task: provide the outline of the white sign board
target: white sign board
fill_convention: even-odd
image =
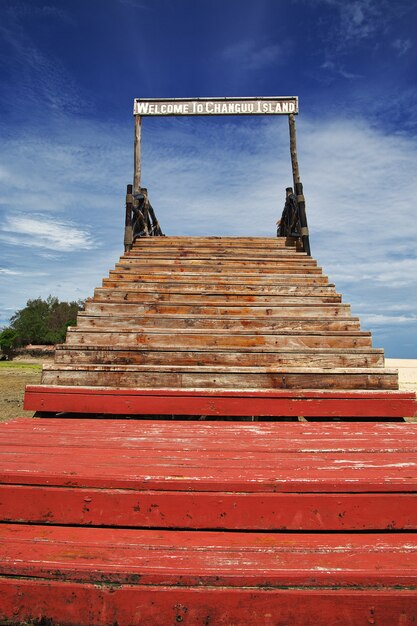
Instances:
[[[213,115],[286,115],[298,113],[298,96],[284,97],[240,98],[210,98],[188,99],[134,99],[134,115],[149,116]]]

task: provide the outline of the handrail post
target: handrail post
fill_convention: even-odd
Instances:
[[[134,143],[134,172],[133,193],[136,194],[140,192],[141,168],[141,125],[142,119],[140,115],[135,115]]]
[[[133,186],[130,184],[127,185],[126,202],[125,224],[124,239],[124,247],[125,253],[130,251],[132,247],[133,241],[132,210],[133,212],[133,194],[132,196]]]
[[[300,177],[298,160],[297,151],[296,139],[296,135],[295,118],[293,113],[288,116],[289,123],[290,145],[290,151],[292,168],[293,180],[293,185],[294,191],[296,188],[296,184],[300,182]]]
[[[300,234],[302,241],[304,251],[311,257],[311,252],[309,240],[309,235],[306,212],[305,198],[303,192],[303,186],[301,182],[298,161],[296,139],[296,130],[294,114],[289,114],[288,118],[289,122],[290,146],[291,161],[293,177],[294,189],[297,199],[297,203],[299,208],[300,230]]]
[[[301,182],[297,182],[295,188],[295,190],[299,212],[300,228],[300,233],[303,245],[304,252],[309,256],[311,256],[311,252],[309,240],[309,232],[308,228],[306,212],[305,207],[305,201],[303,193],[303,186]]]

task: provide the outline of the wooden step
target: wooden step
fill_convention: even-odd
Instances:
[[[265,422],[168,421],[150,420],[102,420],[71,418],[26,418],[2,422],[0,430],[0,451],[6,452],[12,446],[22,449],[36,447],[77,448],[90,449],[93,440],[95,449],[102,448],[127,451],[134,448],[145,460],[149,451],[159,450],[162,458],[166,453],[183,451],[184,458],[189,451],[228,455],[252,453],[337,455],[345,453],[362,455],[366,459],[366,454],[385,455],[400,454],[413,455],[417,453],[417,423],[333,422],[324,423],[310,422],[287,422],[283,423]],[[311,404],[319,398],[321,402],[331,399],[349,399],[364,408],[364,416],[369,415],[367,402],[377,403],[383,401],[390,405],[412,400],[413,412],[417,410],[416,398],[412,392],[386,392],[376,391],[360,392],[310,391],[305,394]],[[369,491],[372,483],[372,491],[394,493],[394,480],[386,486],[383,472],[367,476],[371,483],[351,486],[351,492]],[[413,476],[406,477],[406,465],[401,465],[397,474],[400,492],[416,491]],[[309,482],[293,484],[294,480],[301,481],[302,468],[298,468],[298,479],[290,475],[289,480],[298,494],[298,489],[330,493],[328,484],[321,489]],[[238,393],[207,390],[212,400],[221,395],[249,401],[254,394],[250,392]],[[278,398],[284,396],[300,398],[300,394],[287,391],[256,392],[256,397]],[[45,394],[63,393],[76,396],[85,391],[78,388],[46,387]],[[195,396],[195,392],[175,390],[153,390],[154,396],[170,395],[174,399],[179,392],[184,398]],[[103,390],[110,398],[121,393],[134,395],[138,390]],[[350,481],[341,471],[334,475],[335,484],[342,480],[346,487]],[[43,392],[44,388],[39,385],[29,385],[30,391]],[[254,482],[250,481],[244,492],[255,490]],[[267,482],[266,489],[277,493],[274,488]],[[256,480],[257,488],[263,489],[264,484]],[[390,475],[394,476],[395,467],[391,464]],[[64,469],[56,465],[55,470],[62,473]],[[411,465],[415,473],[417,459]],[[341,530],[344,522],[336,520]],[[279,485],[285,491],[286,481]],[[228,480],[223,475],[220,480]],[[408,487],[404,487],[405,477]],[[221,493],[225,488],[219,487]],[[375,480],[379,481],[375,488]]]
[[[295,275],[286,274],[285,276],[265,274],[255,272],[251,274],[226,273],[218,274],[208,272],[203,274],[200,272],[188,271],[179,273],[166,270],[162,272],[154,273],[149,273],[146,268],[139,274],[118,272],[112,269],[109,274],[111,280],[139,280],[143,283],[184,283],[188,284],[195,283],[203,285],[206,284],[227,285],[231,283],[234,285],[260,286],[265,285],[278,286],[282,285],[299,286],[307,287],[313,285],[329,285],[327,276],[317,274],[305,276],[299,274]]]
[[[190,626],[197,624],[289,624],[299,626],[314,622],[318,626],[340,623],[359,624],[378,620],[379,626],[411,624],[417,611],[415,571],[417,564],[417,540],[414,533],[405,535],[365,534],[360,535],[236,533],[93,528],[28,526],[5,524],[0,526],[2,541],[0,568],[1,618],[22,623],[37,617],[48,619],[49,623],[77,626],[115,624],[126,625],[140,623],[161,626],[180,623]]]
[[[297,350],[293,349],[269,351],[245,351],[241,350],[217,351],[182,349],[165,349],[128,347],[124,348],[118,346],[82,346],[82,349],[68,343],[56,348],[55,363],[82,363],[123,364],[143,364],[163,365],[167,364],[190,365],[227,365],[251,367],[277,365],[281,366],[300,367],[308,364],[313,367],[384,367],[384,357],[383,350],[369,349],[322,349]]]
[[[267,389],[398,389],[398,378],[396,370],[372,368],[326,368],[304,367],[299,368],[261,367],[253,368],[225,366],[191,366],[133,365],[74,364],[68,365],[54,363],[43,365],[42,383],[46,385],[80,385],[88,386],[174,388]]]
[[[183,245],[195,247],[202,245],[206,246],[233,247],[242,247],[240,246],[251,247],[292,248],[299,247],[299,240],[295,238],[267,237],[235,237],[213,236],[206,237],[186,236],[171,236],[164,238],[140,238],[135,240],[133,244],[133,249],[168,247],[171,245]]]
[[[191,260],[187,261],[173,261],[166,259],[152,262],[140,261],[134,264],[116,264],[116,271],[141,273],[143,271],[157,273],[164,270],[171,271],[186,272],[188,271],[204,273],[208,271],[212,273],[239,274],[254,274],[259,273],[283,275],[292,274],[312,275],[322,274],[322,269],[315,266],[303,266],[297,263],[292,265],[264,262],[255,263],[251,262],[237,262],[215,261],[211,262],[206,260],[196,261]]]
[[[103,287],[109,289],[115,289],[146,292],[156,293],[160,294],[164,293],[193,294],[214,295],[212,294],[244,296],[252,295],[256,296],[265,295],[287,296],[294,295],[301,297],[316,296],[339,295],[335,291],[334,285],[313,285],[303,286],[299,284],[293,285],[284,284],[278,285],[243,285],[177,282],[169,283],[145,283],[141,281],[140,277],[132,276],[128,276],[121,279],[103,279]]]
[[[121,266],[137,267],[145,263],[152,265],[191,265],[200,266],[206,263],[210,266],[214,265],[222,267],[232,266],[247,267],[276,267],[278,268],[287,266],[292,267],[304,267],[308,269],[313,267],[317,268],[317,261],[311,257],[285,256],[280,257],[276,256],[271,256],[263,257],[261,252],[252,256],[238,257],[231,254],[216,256],[209,253],[204,255],[178,254],[178,256],[173,252],[168,256],[139,254],[135,256],[122,257],[116,267]]]
[[[252,317],[240,318],[236,316],[223,317],[207,316],[179,316],[175,315],[145,316],[120,316],[113,315],[109,321],[109,315],[91,315],[84,311],[78,313],[77,322],[77,329],[95,328],[99,329],[108,327],[111,322],[111,328],[129,331],[138,330],[146,328],[200,329],[218,329],[229,330],[233,332],[250,329],[262,332],[277,332],[295,330],[307,332],[312,331],[348,331],[361,330],[358,318],[349,317],[332,319],[326,318],[304,318],[296,317],[292,318]]]
[[[168,303],[145,304],[130,302],[113,302],[90,300],[86,302],[85,309],[89,314],[118,315],[168,315],[211,316],[264,317],[289,317],[316,318],[320,316],[324,318],[344,318],[350,314],[350,305],[344,304],[296,304],[276,306],[263,306],[259,305],[241,306],[194,305],[178,304],[172,305]]]
[[[417,530],[416,480],[417,476],[417,426],[380,424],[300,424],[259,423],[203,422],[106,421],[52,418],[45,421],[25,419],[5,424],[0,430],[0,520],[7,522],[188,529],[319,531],[398,530]]]
[[[226,246],[224,248],[214,247],[199,247],[171,246],[164,248],[153,249],[149,248],[141,249],[134,249],[126,254],[121,256],[121,260],[128,261],[143,258],[151,259],[156,258],[204,258],[217,259],[226,258],[254,260],[281,260],[285,259],[292,260],[308,261],[312,258],[304,253],[293,249],[285,248],[280,248],[272,249],[260,247],[256,249],[244,248],[230,248]]]
[[[126,288],[112,288],[108,287],[102,288],[96,288],[94,291],[94,299],[98,301],[108,300],[111,301],[126,301],[150,303],[159,302],[198,304],[214,304],[221,305],[230,303],[231,304],[252,303],[267,306],[270,304],[279,305],[280,303],[287,304],[297,303],[301,302],[307,305],[311,303],[337,303],[341,302],[341,294],[331,293],[324,295],[302,295],[294,294],[288,295],[276,294],[272,295],[268,294],[260,294],[260,295],[202,293],[154,292],[147,291],[143,292],[128,285]]]
[[[342,331],[331,334],[324,332],[301,333],[300,331],[289,331],[278,334],[267,334],[263,333],[251,334],[249,330],[237,333],[209,330],[193,330],[179,329],[174,332],[168,330],[165,334],[162,329],[146,329],[146,332],[123,332],[118,329],[114,331],[91,330],[87,331],[74,328],[69,328],[67,335],[67,345],[118,346],[128,346],[142,348],[163,348],[170,349],[174,347],[193,348],[200,350],[233,350],[242,351],[254,349],[266,351],[287,348],[297,349],[310,348],[340,348],[371,347],[371,336],[369,332],[363,331]]]
[[[59,385],[31,385],[26,388],[24,408],[28,410],[55,413],[61,411],[96,417],[104,415],[137,416],[166,416],[169,420],[173,416],[189,416],[200,421],[201,416],[216,419],[225,416],[237,419],[258,416],[280,421],[283,417],[329,418],[380,419],[410,417],[417,417],[417,401],[414,393],[395,390],[339,390],[237,389],[202,388],[198,389],[120,387],[116,388],[99,386],[65,386]],[[326,432],[327,426],[321,424],[319,428]]]

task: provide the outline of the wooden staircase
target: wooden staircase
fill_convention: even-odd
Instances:
[[[157,237],[138,239],[130,252],[123,257],[79,315],[76,327],[68,329],[66,343],[56,348],[55,364],[44,367],[43,385],[189,389],[200,388],[229,389],[303,389],[396,390],[398,386],[397,372],[384,368],[384,351],[372,347],[371,333],[360,330],[359,320],[351,315],[349,305],[341,303],[341,298],[315,261],[297,248],[296,240],[280,238],[216,238]]]
[[[0,430],[0,624],[75,626],[253,625],[268,626],[350,625],[409,626],[417,622],[417,424],[386,422],[417,414],[415,394],[399,392],[397,371],[385,369],[383,351],[372,347],[372,341],[313,259],[302,253],[295,239],[157,237],[138,239],[79,314],[77,326],[68,330],[66,343],[56,348],[55,364],[44,367],[42,385],[27,387],[25,406],[49,417],[13,421]],[[298,422],[299,417],[327,420],[319,423]]]

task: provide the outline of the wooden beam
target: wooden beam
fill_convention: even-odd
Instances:
[[[417,539],[415,534],[331,534],[249,533],[90,528],[1,524],[2,548],[0,587],[1,598],[0,619],[3,623],[33,622],[33,616],[48,619],[48,623],[84,626],[95,624],[180,624],[186,626],[201,624],[288,624],[292,626],[342,624],[412,625],[417,611],[415,571],[417,567]]]
[[[309,239],[309,234],[306,215],[305,204],[305,199],[303,193],[303,186],[301,182],[299,169],[296,140],[296,130],[294,113],[288,116],[289,123],[290,143],[290,149],[293,178],[293,184],[299,209],[300,227],[301,231],[300,233],[304,250],[310,257],[311,253]]]
[[[133,187],[130,183],[127,186],[126,201],[125,224],[124,244],[124,248],[125,254],[131,250],[133,241],[132,214],[133,196],[132,197]]]
[[[298,161],[296,139],[296,133],[295,118],[293,114],[290,114],[288,117],[289,124],[290,142],[290,149],[291,159],[293,178],[293,185],[294,191],[296,188],[296,184],[301,182],[300,177]]]
[[[139,193],[140,189],[141,169],[141,127],[142,119],[140,115],[135,115],[134,147],[134,176],[133,193]]]
[[[185,389],[125,389],[76,386],[72,387],[64,386],[39,385],[26,387],[24,409],[48,412],[68,412],[96,414],[179,415],[248,416],[360,417],[413,417],[417,412],[415,394],[393,391],[367,391],[273,390],[233,391],[206,389],[195,390]]]

